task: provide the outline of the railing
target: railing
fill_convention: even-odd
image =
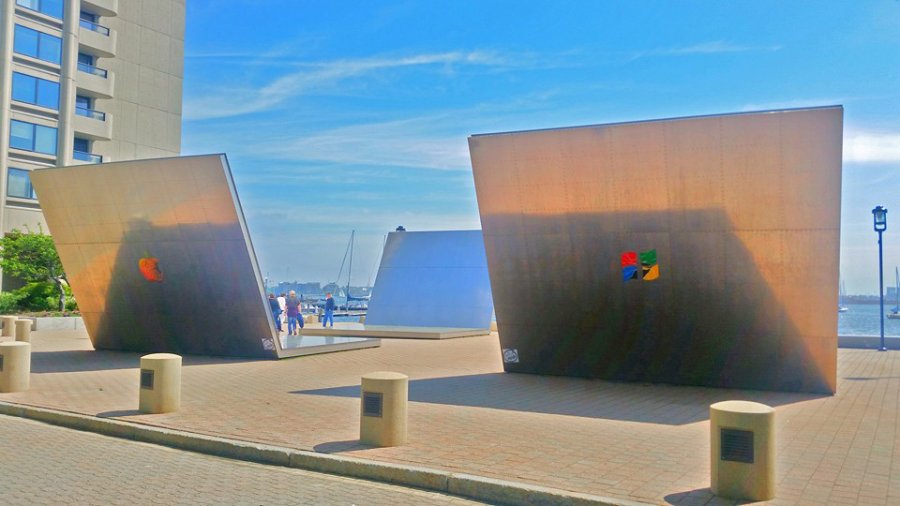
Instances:
[[[106,117],[106,113],[99,111],[80,106],[76,106],[75,111],[77,115],[83,116],[95,119],[102,121],[105,121]]]
[[[73,158],[79,160],[95,163],[102,163],[102,156],[75,150],[73,153]]]
[[[78,70],[87,73],[91,74],[96,75],[105,79],[108,75],[108,71],[91,65],[79,62],[78,65]]]
[[[110,36],[110,32],[109,28],[103,26],[88,20],[83,19],[79,19],[80,26],[101,34],[106,36]]]

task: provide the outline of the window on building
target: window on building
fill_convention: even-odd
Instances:
[[[91,23],[97,23],[98,18],[97,15],[88,12],[82,11],[80,13],[80,19]]]
[[[78,53],[78,63],[85,65],[93,66],[95,60],[93,55],[82,53]]]
[[[19,25],[15,25],[14,52],[36,58],[56,64],[60,63],[62,43],[60,38]]]
[[[92,108],[92,99],[86,96],[76,95],[76,109],[91,110]]]
[[[59,102],[60,88],[58,83],[15,72],[14,71],[12,85],[12,99],[18,101],[37,105],[55,110],[59,110]]]
[[[85,153],[90,153],[90,141],[86,139],[80,138],[75,138],[73,146],[74,151]]]
[[[52,155],[57,154],[57,130],[58,129],[15,120],[11,120],[10,141],[10,147],[30,151]]]
[[[37,197],[30,180],[30,171],[21,169],[9,168],[8,173],[7,196],[29,199],[36,199]]]
[[[17,5],[60,19],[63,18],[63,0],[16,0]]]

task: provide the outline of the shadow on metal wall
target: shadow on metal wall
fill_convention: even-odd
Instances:
[[[518,350],[518,363],[505,363],[505,371],[626,381],[833,394],[836,345],[830,350],[826,331],[820,336],[803,335],[794,322],[795,312],[805,301],[785,307],[761,272],[745,242],[750,240],[757,255],[772,260],[765,268],[785,285],[815,278],[827,279],[829,272],[793,272],[790,265],[770,265],[786,261],[782,249],[793,231],[743,231],[741,238],[723,210],[715,209],[590,214],[526,215],[491,215],[482,217],[501,346]],[[622,280],[621,252],[657,250],[660,277],[654,281]],[[832,305],[817,310],[834,311]],[[833,315],[823,313],[823,322]],[[802,267],[816,264],[805,260]]]

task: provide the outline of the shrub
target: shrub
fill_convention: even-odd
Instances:
[[[18,309],[29,311],[52,311],[58,309],[59,299],[58,292],[55,283],[49,281],[31,282],[13,292],[11,292],[19,297],[18,304]],[[72,297],[70,288],[64,285],[67,297],[67,299]],[[67,309],[69,305],[67,302]]]
[[[20,302],[22,298],[20,294],[12,292],[0,292],[0,314],[6,314],[18,312]]]

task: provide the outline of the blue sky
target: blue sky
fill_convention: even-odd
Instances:
[[[187,12],[183,153],[227,152],[263,271],[276,280],[334,281],[352,228],[357,230],[353,285],[372,282],[384,234],[401,224],[412,230],[480,228],[466,139],[469,134],[789,107],[840,104],[845,105],[845,143],[842,214],[842,273],[849,293],[877,293],[877,252],[870,211],[878,203],[891,209],[885,241],[887,270],[900,263],[900,0],[715,2],[521,1],[408,1],[190,0]]]

